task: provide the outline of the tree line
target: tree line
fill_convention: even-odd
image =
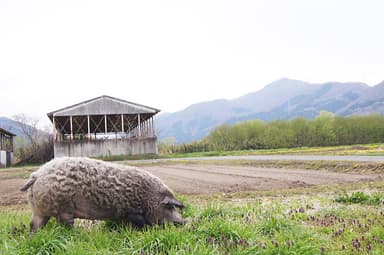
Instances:
[[[159,151],[167,153],[183,153],[203,151],[239,150],[262,149],[270,149],[299,147],[330,146],[375,143],[380,143],[384,142],[384,116],[378,114],[362,116],[354,116],[344,117],[335,115],[332,113],[323,111],[314,119],[297,118],[290,120],[277,120],[269,122],[265,122],[260,120],[252,120],[238,123],[233,125],[225,124],[219,126],[212,130],[205,138],[200,141],[187,144],[180,144],[176,145],[165,142],[159,144]]]

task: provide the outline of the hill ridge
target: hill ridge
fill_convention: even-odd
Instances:
[[[384,81],[375,86],[371,87],[364,83],[360,82],[340,82],[334,81],[322,83],[311,83],[294,79],[282,78],[266,85],[265,87],[257,91],[248,93],[232,100],[223,99],[219,99],[192,104],[183,110],[173,113],[168,113],[158,116],[157,121],[158,132],[160,140],[166,137],[174,137],[178,143],[188,142],[200,139],[206,135],[215,127],[225,123],[232,124],[241,121],[253,119],[260,119],[265,121],[269,121],[277,119],[289,119],[297,117],[314,118],[323,110],[329,111],[340,115],[347,116],[357,114],[366,114],[375,113],[384,114]]]

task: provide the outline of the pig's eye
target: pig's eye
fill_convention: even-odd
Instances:
[[[166,206],[165,207],[168,209],[176,209],[174,205],[169,203],[168,203],[164,205]]]

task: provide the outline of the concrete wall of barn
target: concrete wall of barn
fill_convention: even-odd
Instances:
[[[115,139],[99,140],[78,140],[55,142],[54,149],[55,157],[65,157],[63,156],[76,157],[82,156],[91,157],[106,157],[116,155],[127,155],[150,154],[158,154],[157,145],[157,141],[156,137],[146,138]]]

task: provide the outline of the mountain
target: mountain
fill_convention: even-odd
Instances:
[[[316,85],[307,83],[302,81],[286,79],[281,79],[266,86],[261,90],[256,92],[250,93],[246,95],[233,100],[232,102],[234,106],[239,107],[246,108],[252,111],[265,112],[270,111],[282,102],[286,101],[289,99],[302,94],[310,93],[317,89]]]
[[[157,125],[159,140],[168,137],[175,137],[177,143],[188,142],[200,139],[207,135],[215,127],[222,124],[232,124],[241,121],[256,119],[267,121],[278,119],[289,119],[297,117],[314,118],[323,110],[346,116],[360,114],[379,113],[384,115],[384,82],[370,88],[367,84],[356,82],[349,82],[345,83],[335,82],[329,82],[321,84],[313,84],[302,81],[289,79],[282,79],[266,85],[263,89],[240,97],[232,100],[221,99],[194,104],[179,112],[160,114],[157,119]]]
[[[17,148],[29,143],[29,140],[22,130],[20,123],[12,119],[5,117],[0,117],[0,128],[2,128],[16,135],[14,142],[15,148]],[[37,139],[41,139],[42,137],[46,137],[47,133],[48,132],[42,131],[44,130],[37,129]],[[26,123],[26,127],[28,130],[32,130],[34,128]]]
[[[268,111],[257,111],[249,116],[243,116],[242,120],[253,119],[260,119],[268,121],[276,119],[289,119],[299,117],[314,118],[323,110],[336,113],[344,106],[349,104],[362,95],[367,88],[369,88],[366,84],[358,83],[343,83],[331,82],[323,84],[307,84],[312,88],[302,92],[298,91],[297,95],[276,103],[275,107]],[[279,93],[277,88],[274,93]],[[269,100],[266,96],[265,100]]]
[[[363,115],[371,113],[377,113],[384,114],[384,81],[379,84],[373,87],[368,88],[363,95],[362,95],[342,109],[338,113],[342,115]]]
[[[216,100],[208,102],[204,102],[192,105],[182,111],[170,114],[168,113],[159,115],[157,122],[157,130],[159,137],[167,137],[171,136],[176,138],[178,143],[180,138],[187,137],[189,141],[199,139],[209,132],[211,128],[222,123],[236,114],[237,109],[232,107],[230,101],[221,99],[223,100]]]
[[[21,136],[22,134],[22,132],[20,127],[18,123],[18,122],[15,121],[9,118],[5,117],[0,117],[0,128],[2,128],[16,135],[17,136]]]

